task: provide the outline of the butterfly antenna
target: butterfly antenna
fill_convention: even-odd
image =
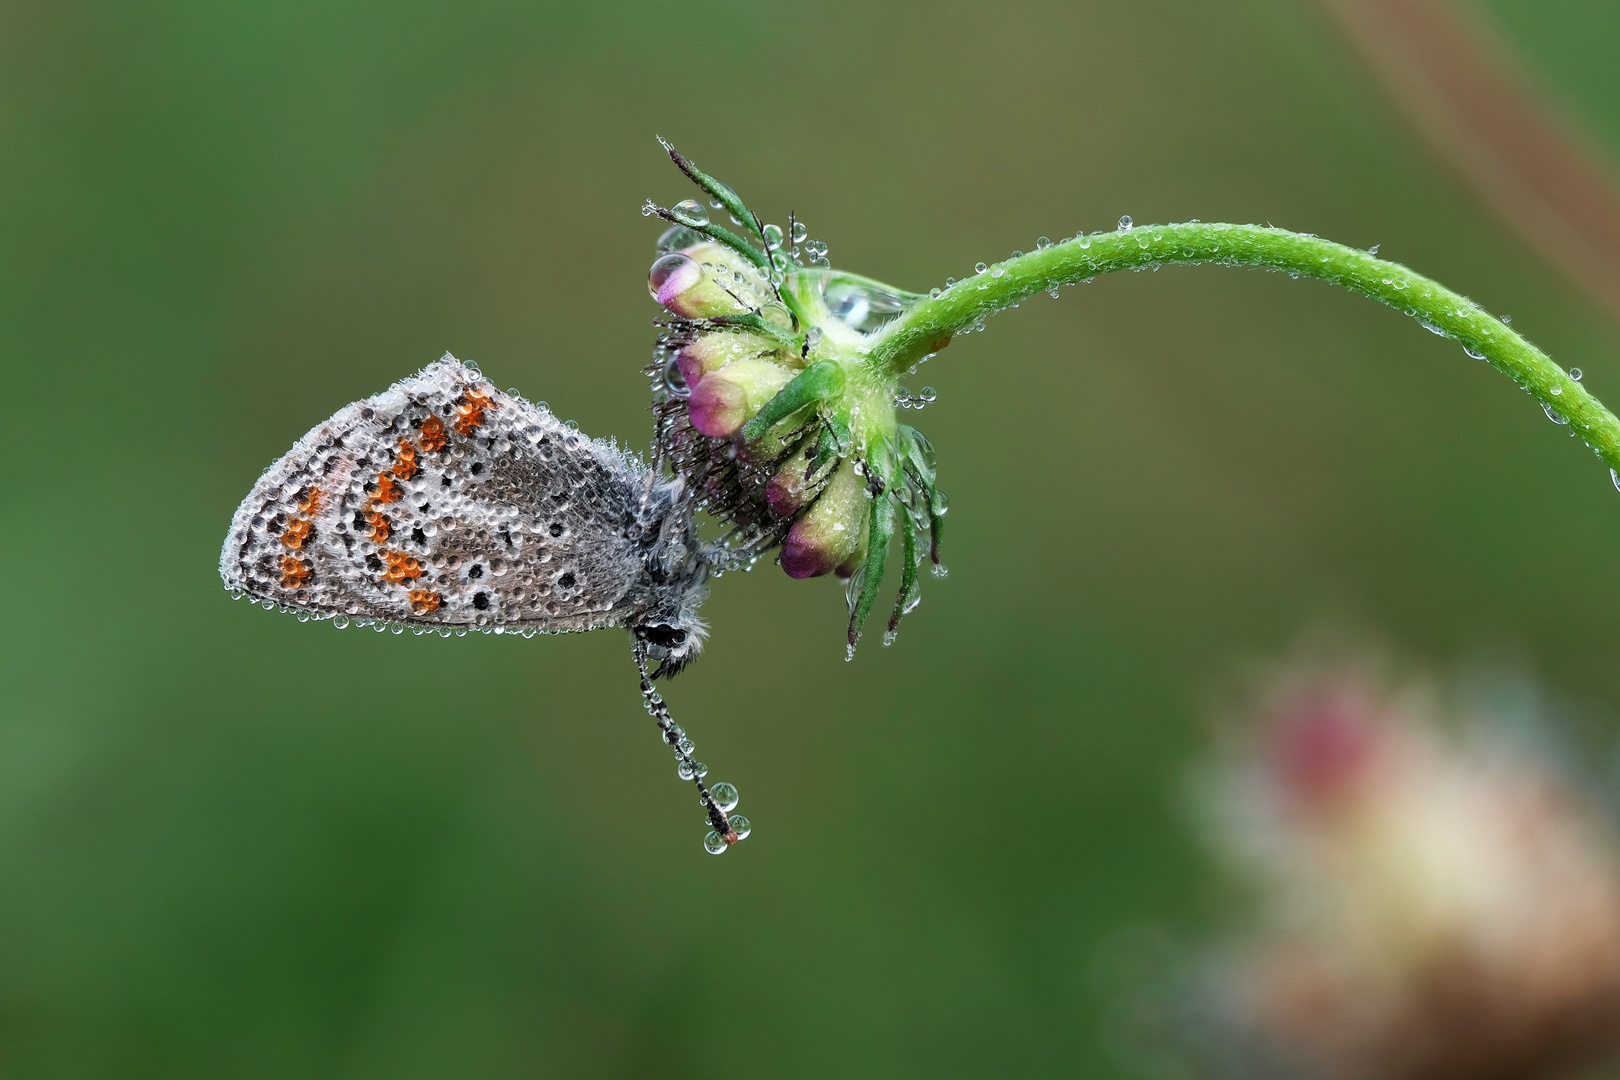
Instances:
[[[708,767],[692,757],[694,746],[681,727],[675,724],[667,705],[653,685],[644,644],[638,640],[633,643],[633,653],[640,677],[640,688],[645,708],[658,724],[664,741],[675,753],[679,778],[695,783],[712,830],[705,838],[705,848],[715,854],[719,854],[748,835],[750,825],[746,818],[729,815],[722,802],[736,806],[736,789],[729,784],[717,783],[712,791],[704,782]]]

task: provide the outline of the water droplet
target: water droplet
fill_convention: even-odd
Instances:
[[[764,239],[768,250],[774,251],[782,246],[783,240],[783,230],[775,224],[767,224],[763,228]]]
[[[1423,322],[1422,325],[1429,331],[1434,334],[1441,336],[1445,336],[1446,332],[1445,330],[1437,326],[1427,322]]]
[[[682,225],[672,225],[661,234],[656,244],[656,250],[660,252],[670,252],[693,246],[705,239],[703,235],[695,230]]]
[[[932,287],[929,294],[931,299],[937,299],[942,295],[943,291],[940,287]]]
[[[681,224],[695,228],[707,225],[709,221],[708,209],[695,199],[687,199],[679,202],[672,208],[672,213]]]
[[[703,842],[705,850],[711,854],[717,855],[725,853],[728,847],[726,840],[717,831],[711,830],[706,835]]]
[[[976,263],[974,268],[976,273],[982,274],[986,271],[988,267],[986,263],[981,261]]]
[[[1550,420],[1559,425],[1567,425],[1569,421],[1549,405],[1543,404],[1542,406],[1544,411]]]
[[[940,491],[936,491],[931,500],[931,506],[933,513],[943,517],[948,511],[948,499],[945,493]]]
[[[727,782],[718,782],[711,787],[710,793],[714,800],[721,810],[728,812],[735,808],[739,801],[739,794],[735,786]]]
[[[1499,317],[1501,322],[1505,325],[1511,325],[1512,319],[1511,315],[1504,314]]]
[[[763,320],[784,330],[792,330],[792,316],[782,304],[773,302],[760,309],[760,315]]]
[[[923,402],[933,402],[937,397],[937,393],[934,387],[928,386],[924,386],[921,391],[919,396]]]
[[[737,835],[739,841],[748,837],[751,833],[751,823],[749,819],[740,815],[732,815],[729,820],[733,830]]]
[[[943,564],[935,564],[931,569],[932,576],[938,579],[943,579],[947,577],[949,573],[948,568]]]
[[[1573,381],[1580,382],[1583,376],[1583,373],[1581,369],[1577,367],[1573,367],[1569,369],[1569,378]]]
[[[1088,236],[1081,236],[1079,239],[1079,246],[1083,249],[1088,249],[1091,245],[1091,238]]]
[[[1617,490],[1620,490],[1620,472],[1613,468],[1611,468],[1611,479]]]
[[[649,272],[648,285],[650,295],[656,300],[662,285],[678,272],[691,272],[684,269],[690,267],[695,271],[699,267],[692,258],[678,252],[672,252],[661,257],[653,264]]]
[[[1120,217],[1118,223],[1118,229],[1121,231],[1130,231],[1133,227],[1133,221],[1131,216],[1127,214]]]
[[[1551,386],[1550,393],[1554,396],[1561,396],[1563,392],[1563,388],[1558,385]]]
[[[808,235],[807,228],[803,222],[795,221],[792,226],[791,231],[791,241],[795,244],[803,244]]]
[[[1482,353],[1475,350],[1467,346],[1464,346],[1465,354],[1476,360],[1485,360],[1486,356]]]
[[[891,647],[897,639],[897,631],[893,630],[885,630],[882,637],[882,643],[884,647]]]
[[[1052,241],[1046,236],[1037,237],[1036,246],[1038,250],[1052,246]]]
[[[1369,255],[1377,255],[1381,246],[1378,242],[1367,249]]]
[[[851,644],[846,644],[846,662],[852,662],[856,651],[855,645]]]
[[[819,343],[823,336],[823,332],[820,327],[812,326],[806,331],[805,340],[807,345],[813,348]]]
[[[1011,258],[1017,258],[1021,257],[1025,253],[1020,250],[1014,250],[1011,255]]]
[[[887,324],[912,305],[912,300],[873,282],[858,278],[829,275],[821,282],[823,303],[829,312],[851,329],[864,334],[872,333]]]

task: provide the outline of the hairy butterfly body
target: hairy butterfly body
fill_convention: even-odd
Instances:
[[[698,655],[707,632],[696,611],[706,597],[711,558],[698,539],[691,501],[679,480],[667,481],[612,443],[592,440],[536,404],[496,389],[475,368],[447,356],[374,397],[353,403],[310,432],[263,474],[236,512],[221,555],[220,572],[227,587],[265,604],[325,618],[432,630],[559,633],[622,626],[631,630],[645,701],[677,755],[681,777],[696,782],[721,849],[747,833],[703,785],[704,769],[652,686],[646,662],[658,661],[657,675],[670,676]]]

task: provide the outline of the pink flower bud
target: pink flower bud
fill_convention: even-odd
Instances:
[[[778,468],[766,485],[765,498],[774,513],[783,519],[790,518],[817,494],[820,485],[810,484],[810,468],[814,454],[815,440],[811,438],[794,450]]]
[[[737,433],[755,413],[793,378],[793,372],[765,359],[751,358],[735,361],[705,376],[692,391],[689,403],[691,425],[704,435],[714,438],[728,438]]]
[[[841,463],[819,498],[791,528],[782,546],[781,565],[790,578],[803,578],[824,575],[837,568],[857,552],[866,536],[868,507],[864,479],[854,471],[853,462],[847,458]]]
[[[716,330],[702,334],[681,347],[677,355],[677,363],[687,386],[696,387],[706,375],[737,360],[760,356],[774,351],[773,344],[759,335],[743,330]]]
[[[660,257],[653,265],[649,273],[649,292],[662,305],[674,314],[691,319],[705,318],[742,313],[747,309],[724,289],[693,255],[712,245],[701,245],[683,252],[671,252]]]

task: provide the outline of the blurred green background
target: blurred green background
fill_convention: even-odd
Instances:
[[[932,581],[896,644],[843,661],[844,600],[834,582],[793,583],[769,566],[718,583],[708,656],[669,691],[715,777],[738,784],[755,836],[722,860],[703,854],[701,814],[641,710],[623,637],[417,639],[304,624],[228,601],[214,567],[231,511],[262,468],[328,414],[451,350],[587,429],[644,446],[652,305],[643,284],[657,230],[636,207],[690,193],[652,140],[663,133],[775,221],[794,209],[842,267],[920,289],[1049,236],[1135,219],[1269,221],[1381,250],[1504,312],[1604,398],[1620,399],[1616,329],[1486,216],[1409,134],[1315,10],[1296,1],[983,4],[395,3],[12,3],[0,8],[0,326],[12,436],[2,551],[9,574],[0,713],[0,1074],[9,1077],[931,1077],[1128,1075],[1109,1026],[1118,944],[1143,925],[1191,930],[1221,918],[1221,892],[1184,816],[1180,785],[1206,744],[1202,702],[1235,662],[1276,652],[1322,621],[1382,634],[1419,660],[1444,662],[1482,648],[1514,650],[1562,695],[1620,709],[1620,501],[1604,469],[1503,378],[1397,314],[1322,284],[1213,268],[1117,276],[1004,315],[924,369],[940,400],[912,420],[936,442],[952,504],[948,581]],[[1599,0],[1491,0],[1528,62],[1610,147],[1620,147],[1619,8]]]

